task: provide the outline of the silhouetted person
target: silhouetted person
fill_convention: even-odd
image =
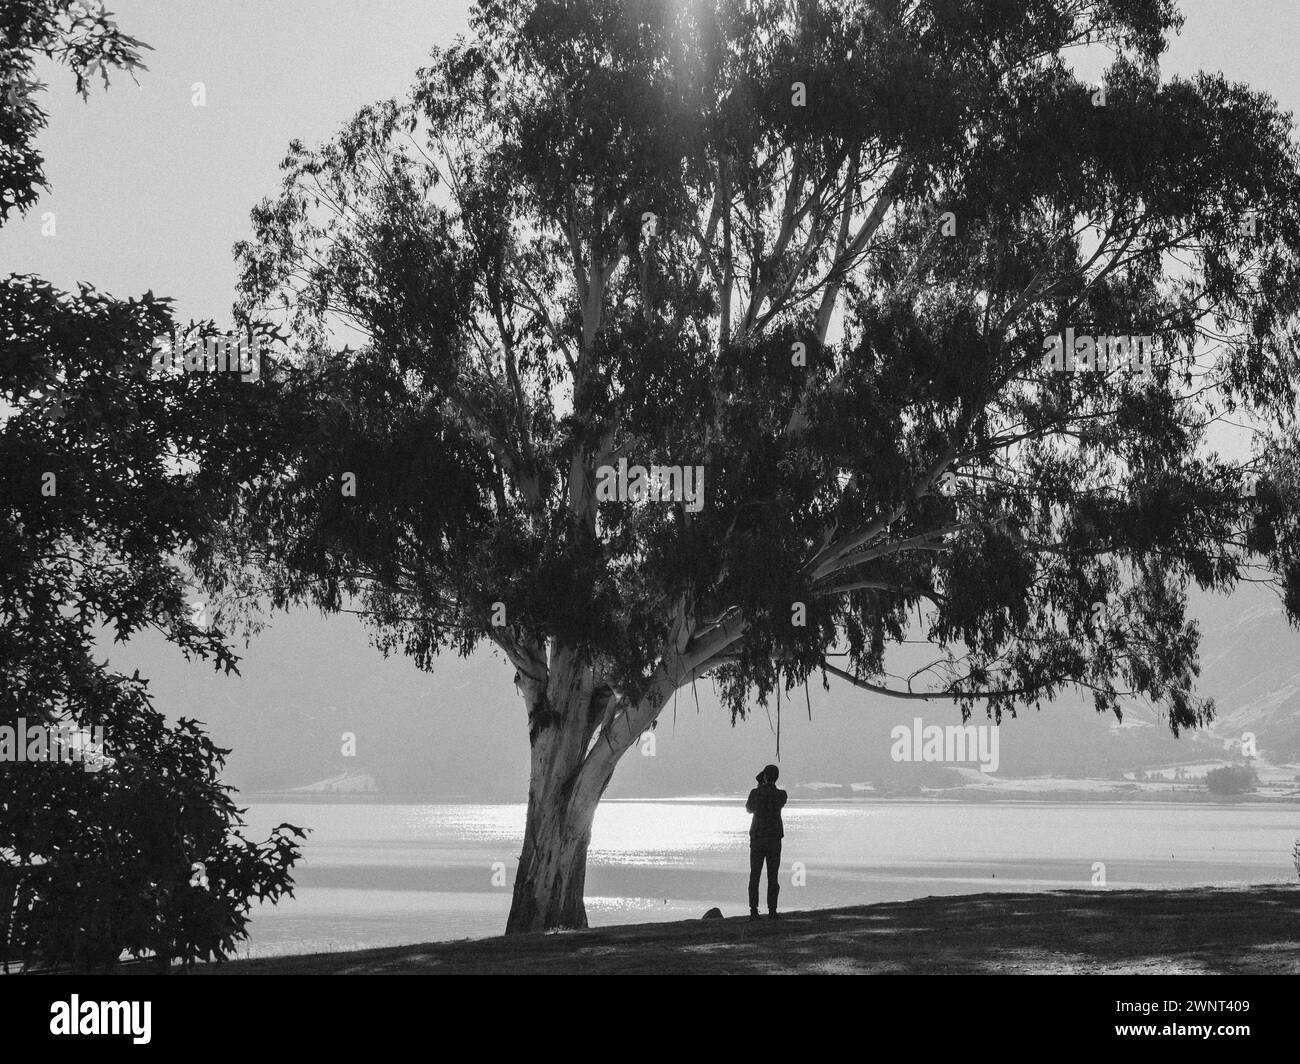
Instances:
[[[748,890],[751,921],[759,919],[758,906],[758,890],[764,862],[767,868],[767,905],[771,919],[777,919],[777,903],[779,891],[778,872],[780,862],[783,834],[781,811],[787,799],[787,793],[775,787],[779,772],[778,766],[768,765],[756,777],[759,785],[750,792],[745,810],[753,814],[750,831],[750,874]]]

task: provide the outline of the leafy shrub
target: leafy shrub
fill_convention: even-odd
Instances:
[[[1249,765],[1230,765],[1211,770],[1206,775],[1205,782],[1210,793],[1220,795],[1233,795],[1254,792],[1258,781],[1254,771]]]
[[[183,719],[171,726],[151,705],[143,680],[103,675],[99,697],[108,704],[102,718],[105,760],[95,772],[76,761],[0,761],[0,961],[7,970],[16,963],[25,970],[112,967],[124,955],[190,962],[223,957],[244,937],[253,898],[274,902],[292,891],[291,872],[304,831],[282,824],[261,844],[241,837],[242,816],[219,778],[225,755],[193,721]],[[16,714],[0,711],[0,725],[15,726]],[[27,719],[28,731],[40,722]]]

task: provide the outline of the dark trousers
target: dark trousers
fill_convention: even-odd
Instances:
[[[750,876],[748,886],[748,898],[751,911],[758,910],[758,895],[760,879],[765,862],[767,870],[767,905],[770,912],[776,912],[779,890],[779,884],[777,875],[781,857],[782,842],[781,838],[750,838]]]

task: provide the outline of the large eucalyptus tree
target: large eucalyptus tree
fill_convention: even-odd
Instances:
[[[267,434],[284,453],[280,474],[251,483],[224,542],[207,544],[194,560],[224,591],[363,610],[380,644],[429,668],[435,653],[491,640],[512,664],[533,751],[527,819],[508,931],[583,926],[585,862],[595,808],[620,760],[682,687],[709,673],[731,713],[817,677],[838,676],[880,695],[946,699],[993,715],[1079,687],[1108,712],[1139,696],[1163,708],[1175,733],[1212,715],[1194,690],[1198,637],[1184,610],[1188,585],[1224,590],[1284,553],[1290,496],[1210,451],[1210,428],[1230,408],[1280,427],[1294,405],[1298,161],[1288,120],[1269,98],[1216,76],[1163,80],[1157,62],[1180,19],[1168,0],[854,0],[792,3],[773,0],[482,0],[469,38],[435,54],[408,99],[369,106],[324,147],[291,146],[282,193],[254,210],[254,238],[239,247],[246,309],[284,312],[301,356],[290,388],[300,404]],[[903,682],[886,660],[905,638],[929,641],[935,662]],[[1069,58],[1105,55],[1100,83],[1079,80]]]

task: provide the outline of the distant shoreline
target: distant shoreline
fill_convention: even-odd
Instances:
[[[883,803],[962,804],[1028,803],[1047,804],[1179,804],[1237,806],[1242,805],[1300,805],[1300,791],[1282,795],[1250,795],[1232,796],[1212,795],[1205,792],[1029,791],[954,790],[923,794],[877,793],[859,796],[834,795],[818,796],[790,793],[791,804],[860,804]],[[255,805],[289,804],[490,805],[524,805],[523,800],[478,798],[469,796],[440,796],[370,793],[341,794],[277,792],[237,792],[235,802]],[[733,795],[707,795],[605,798],[601,804],[635,803],[696,804],[744,802],[746,794],[739,792]]]

